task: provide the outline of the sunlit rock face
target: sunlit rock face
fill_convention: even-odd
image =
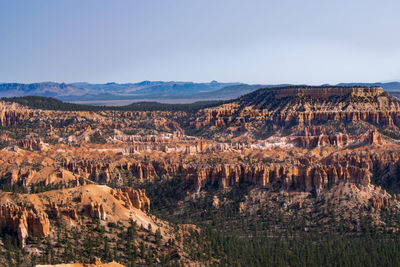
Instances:
[[[260,194],[256,200],[261,203],[268,192],[278,192],[284,196],[294,194],[319,198],[340,199],[335,190],[340,188],[357,196],[357,202],[377,210],[399,207],[400,184],[393,180],[400,168],[400,145],[393,137],[400,136],[400,105],[398,100],[389,96],[379,87],[289,87],[285,88],[263,89],[214,107],[190,111],[61,111],[34,109],[14,104],[0,102],[0,124],[2,131],[0,157],[0,184],[21,190],[18,194],[1,192],[0,224],[16,234],[22,247],[30,235],[45,237],[52,236],[53,221],[62,220],[70,227],[80,227],[88,220],[97,220],[103,224],[135,218],[144,228],[154,224],[154,219],[149,214],[150,200],[140,185],[164,181],[179,180],[179,193],[184,192],[184,201],[198,197],[210,188],[226,190],[235,187],[250,186]],[[224,199],[215,197],[212,205],[216,210],[224,205]],[[241,212],[246,212],[248,201],[238,203]],[[301,209],[304,201],[300,199],[294,204]],[[389,188],[394,195],[386,193]]]

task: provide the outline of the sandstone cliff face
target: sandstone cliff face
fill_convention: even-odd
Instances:
[[[381,209],[400,210],[399,195],[391,196],[384,189],[400,192],[400,183],[395,178],[400,176],[400,142],[382,134],[400,132],[400,103],[378,88],[294,88],[262,90],[228,103],[196,112],[131,112],[115,111],[93,112],[71,112],[32,110],[16,107],[0,109],[0,126],[5,134],[1,138],[8,147],[0,151],[0,180],[6,190],[25,190],[29,192],[46,191],[38,194],[12,194],[0,191],[0,227],[7,227],[18,236],[22,247],[30,234],[53,237],[58,226],[55,222],[63,222],[67,229],[83,229],[88,222],[99,221],[99,225],[128,224],[131,218],[144,228],[150,224],[155,230],[161,223],[147,214],[151,203],[144,190],[123,187],[127,185],[179,179],[179,190],[186,192],[179,202],[179,212],[187,207],[189,197],[196,201],[205,196],[208,188],[216,186],[228,189],[219,191],[210,204],[215,209],[220,209],[231,200],[227,195],[239,188],[227,188],[246,186],[246,195],[237,202],[240,212],[246,213],[255,211],[257,207],[282,211],[287,216],[304,211],[317,216],[332,207],[341,214],[357,213],[365,208],[378,214]],[[21,137],[15,133],[27,130],[34,133]],[[92,141],[97,136],[102,142]],[[119,188],[114,189],[100,183]]]
[[[331,97],[348,97],[346,96],[355,97],[367,97],[369,98],[378,97],[384,94],[383,88],[377,86],[369,87],[334,87],[336,86],[328,87],[309,87],[305,86],[301,87],[292,86],[281,89],[271,90],[275,92],[275,97],[278,99],[288,97],[307,97],[327,99]]]
[[[90,217],[95,218],[101,220],[106,220],[107,216],[107,215],[103,206],[100,202],[100,204],[96,202],[92,203],[90,203],[88,207],[89,207],[88,211],[90,215]]]
[[[310,162],[304,158],[303,162],[298,161],[293,163],[256,163],[248,164],[244,163],[220,164],[193,164],[174,162],[131,162],[120,165],[114,165],[110,167],[109,163],[104,163],[103,167],[99,162],[95,169],[90,168],[85,170],[97,172],[101,171],[104,167],[105,171],[114,172],[119,169],[128,170],[136,177],[141,180],[151,180],[157,177],[172,177],[179,176],[184,180],[194,185],[194,191],[198,191],[206,184],[217,184],[223,187],[237,185],[247,182],[267,188],[274,186],[278,186],[286,189],[292,189],[309,191],[322,189],[344,181],[351,182],[362,185],[366,185],[369,183],[373,166],[382,162],[381,159],[362,159],[357,155],[351,156],[351,153],[347,158],[325,159],[321,161]],[[138,203],[136,207],[142,209],[143,205],[136,200],[143,194],[139,191],[135,192],[128,192],[126,189],[120,192],[118,198],[129,199],[133,203]],[[79,164],[75,166],[75,171],[79,170]],[[386,158],[383,164],[388,163]]]
[[[324,146],[329,145],[340,147],[344,146],[348,144],[352,141],[352,139],[349,135],[340,133],[339,133],[335,135],[326,135],[322,134],[320,135],[315,135],[297,136],[293,138],[293,142],[298,146],[306,148],[312,148]]]
[[[45,185],[68,181],[68,186],[96,182],[114,183],[116,179],[121,187],[126,181],[125,175],[136,178],[140,181],[150,181],[157,177],[168,179],[179,177],[194,187],[192,191],[197,192],[207,184],[217,184],[224,187],[249,183],[265,188],[318,192],[342,182],[349,182],[363,186],[369,184],[374,170],[387,168],[392,170],[399,165],[398,152],[343,153],[339,151],[368,147],[377,151],[390,140],[383,138],[375,128],[382,125],[392,128],[400,128],[400,101],[390,97],[380,87],[289,87],[276,89],[262,89],[231,102],[194,113],[176,112],[122,112],[116,111],[92,112],[65,112],[22,109],[1,109],[5,112],[11,111],[24,114],[21,118],[30,120],[47,129],[47,135],[21,139],[14,142],[22,147],[48,156],[46,168],[29,172],[20,165],[28,159],[22,155],[18,161],[0,160],[8,169],[0,174],[8,179],[6,183],[29,186],[42,177]],[[150,205],[142,191],[113,190],[113,195],[128,207],[144,210]],[[104,220],[108,218],[107,207],[102,202],[92,202],[87,208],[91,216]],[[70,214],[72,218],[78,216],[72,211],[64,211],[58,206],[53,206],[55,216]],[[43,150],[43,141],[49,138],[59,143],[48,151]],[[94,132],[105,139],[103,144],[88,144]],[[263,132],[277,134],[270,137],[279,140],[271,143],[269,139],[256,137],[256,132],[262,136]],[[283,152],[284,156],[274,160],[275,151],[291,149],[298,151],[296,156],[290,151]],[[17,116],[4,116],[0,119],[8,125],[18,120]],[[198,129],[195,133],[203,137],[185,136],[183,129]],[[352,132],[347,123],[360,122],[352,126],[367,126]],[[253,160],[256,154],[271,155],[260,159]],[[252,152],[248,160],[235,160]],[[151,133],[142,134],[145,130],[137,128],[151,128]],[[41,158],[30,164],[38,167]],[[39,119],[38,113],[44,115],[45,119]],[[326,124],[333,121],[332,125]]]
[[[60,202],[62,203],[53,202],[49,203],[48,208],[48,212],[46,212],[52,216],[50,217],[54,219],[58,219],[60,218],[64,215],[74,220],[77,220],[78,218],[78,214],[76,209],[72,207],[69,207],[63,203],[63,201]]]
[[[49,236],[51,232],[51,220],[64,220],[69,227],[81,225],[85,218],[94,218],[103,221],[123,221],[127,222],[129,218],[138,221],[138,224],[147,227],[149,223],[154,224],[152,220],[146,214],[150,207],[150,200],[146,195],[144,190],[136,190],[131,188],[113,189],[105,186],[91,185],[90,185],[61,190],[57,190],[36,194],[18,194],[12,195],[3,192],[0,196],[1,205],[0,206],[0,227],[5,228],[17,235],[21,246],[24,247],[26,243],[26,238],[31,234],[43,237]]]
[[[1,102],[0,103],[0,126],[4,127],[15,126],[18,124],[27,120],[35,113],[34,111],[23,107],[17,104],[12,104]]]
[[[237,155],[243,155],[252,151],[250,147],[243,147],[243,152],[237,154],[235,150],[226,154],[222,151],[214,160],[208,154],[195,154],[181,158],[177,155],[167,159],[149,155],[146,160],[136,159],[129,159],[117,160],[109,158],[95,159],[70,159],[64,162],[64,167],[75,173],[85,176],[92,177],[100,173],[107,174],[108,183],[118,178],[123,183],[123,173],[128,173],[139,181],[148,182],[158,178],[170,179],[174,177],[179,177],[192,187],[193,192],[199,192],[206,184],[215,184],[222,187],[233,186],[239,186],[243,183],[249,183],[264,188],[280,188],[284,190],[293,190],[318,193],[325,189],[330,188],[342,182],[348,182],[362,186],[366,186],[371,183],[371,178],[376,170],[390,170],[380,173],[389,177],[393,177],[393,173],[400,165],[400,154],[397,149],[392,150],[392,146],[385,143],[377,131],[372,130],[357,138],[343,137],[332,139],[337,142],[332,143],[331,139],[327,142],[308,143],[308,147],[317,146],[316,151],[309,155],[298,157],[278,149],[284,154],[281,158],[273,159],[275,154],[274,149],[257,150],[263,154],[272,156],[265,158],[248,162],[243,160],[236,160]],[[314,157],[313,153],[320,154],[327,150],[331,151],[324,156]],[[129,192],[131,203],[135,197]],[[143,205],[139,203],[138,208],[142,209]],[[223,158],[222,163],[217,160]],[[332,146],[326,148],[326,144]]]
[[[8,204],[2,204],[0,207],[0,225],[7,228],[12,231],[18,234],[18,238],[21,246],[24,247],[26,238],[28,237],[29,233],[33,233],[39,236],[45,237],[49,235],[50,231],[50,223],[47,214],[39,210],[31,209],[14,205]]]
[[[143,211],[148,211],[150,207],[150,200],[146,195],[144,190],[142,189],[135,190],[135,189],[130,188],[126,187],[128,188],[118,189],[112,189],[111,193],[117,200],[121,200],[125,203],[125,207],[130,208],[135,207],[133,208],[139,209]]]
[[[46,146],[42,141],[40,138],[30,138],[26,139],[22,139],[18,141],[18,145],[25,149],[32,150],[42,151],[43,150],[47,147]]]
[[[307,132],[304,136],[300,136],[290,137],[293,143],[300,147],[307,148],[313,148],[317,147],[330,146],[343,147],[349,145],[381,145],[385,142],[382,136],[376,129],[374,130],[370,130],[361,136],[354,136],[347,134],[339,133],[332,135],[327,135],[320,133],[316,135],[312,135]]]
[[[287,190],[291,188],[298,190],[310,191],[314,190],[318,191],[343,181],[353,182],[359,184],[367,185],[370,180],[370,174],[368,170],[352,166],[331,165],[325,166],[320,164],[316,164],[312,166],[302,165],[271,164],[267,165],[258,164],[253,166],[233,165],[220,165],[211,167],[193,168],[184,169],[182,175],[185,179],[193,181],[197,191],[207,183],[217,183],[223,187],[237,185],[244,182],[248,182],[266,188],[270,188],[276,185],[277,186]]]
[[[195,119],[190,122],[191,127],[201,129],[206,126],[210,128],[206,132],[215,133],[218,129],[225,129],[225,135],[230,127],[242,127],[242,132],[252,132],[266,125],[272,125],[276,129],[294,126],[304,127],[322,124],[332,121],[347,123],[362,121],[380,126],[395,127],[400,127],[400,101],[387,95],[380,87],[356,87],[352,88],[346,87],[289,87],[276,89],[261,89],[238,99],[231,103],[199,111]],[[332,140],[333,137],[323,137],[327,140],[312,140],[312,142],[340,142],[340,140]]]
[[[83,210],[83,214],[92,218],[98,219],[106,222],[108,219],[115,220],[115,203],[120,203],[127,211],[136,210],[140,210],[144,212],[148,211],[150,207],[150,201],[143,189],[124,188],[120,189],[113,189],[103,186],[98,188],[95,184],[81,187],[85,191],[81,192],[78,190],[71,189],[65,193],[65,197],[71,197],[77,201],[77,205],[73,207],[64,204],[63,202],[59,203],[52,203],[49,205],[51,214],[58,214],[52,218],[59,218],[63,215],[75,220],[79,218],[79,210]],[[94,197],[97,192],[98,196]]]
[[[369,199],[370,202],[372,207],[378,210],[381,210],[382,207],[386,207],[390,206],[390,200],[388,198],[377,195],[375,195]]]

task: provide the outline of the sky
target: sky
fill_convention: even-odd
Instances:
[[[400,80],[400,0],[274,0],[126,0],[0,0],[0,82],[19,82],[26,83],[46,81],[103,83],[108,82],[136,82],[145,80],[184,81],[206,82],[212,80],[258,84],[318,84],[346,82],[371,82]]]

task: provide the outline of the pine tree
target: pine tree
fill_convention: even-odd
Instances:
[[[110,261],[110,251],[109,244],[107,239],[104,239],[103,255],[103,260],[107,262]]]
[[[162,237],[160,229],[158,228],[155,233],[155,239],[157,246],[160,246]]]

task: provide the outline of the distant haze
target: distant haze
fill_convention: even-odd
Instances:
[[[236,98],[261,88],[281,87],[290,85],[291,84],[269,85],[252,85],[241,83],[222,83],[215,81],[208,83],[178,82],[146,81],[138,83],[126,83],[122,84],[116,83],[99,84],[83,83],[69,83],[71,84],[48,82],[27,84],[15,83],[0,83],[0,97],[19,97],[28,96],[51,97],[70,102],[95,105],[122,105],[134,102],[147,101],[156,101],[166,103],[188,103],[200,101],[219,100],[227,100]],[[343,86],[379,86],[388,92],[399,94],[400,90],[400,82],[390,82],[388,83],[341,83],[336,85]]]
[[[400,19],[399,15],[400,1],[344,0],[327,1],[315,0],[300,1],[296,0],[271,1],[213,0],[192,1],[184,0],[122,0],[116,1],[94,0],[22,0],[18,1],[0,0],[0,82],[18,82],[27,83],[49,81],[69,83],[79,81],[97,83],[115,82],[122,83],[148,80],[209,82],[214,79],[225,82],[241,82],[251,84],[322,84],[327,83],[392,81],[400,79]]]

